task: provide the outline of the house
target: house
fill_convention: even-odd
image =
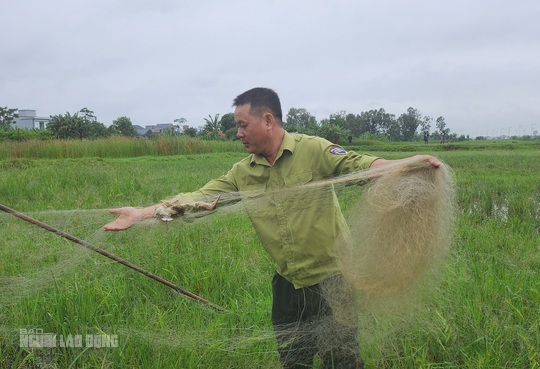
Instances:
[[[143,128],[142,126],[138,125],[133,125],[139,136],[146,136],[159,135],[165,133],[179,133],[179,129],[178,126],[172,123],[162,123],[154,125],[147,125]]]
[[[148,127],[145,128],[139,125],[133,125],[136,131],[139,136],[150,136],[152,133],[152,129]]]
[[[178,129],[178,128],[175,124],[169,123],[159,123],[161,124],[157,124],[154,126],[147,126],[147,127],[152,129],[152,133],[156,134],[160,134],[166,132],[173,132],[177,133]]]
[[[33,129],[44,130],[52,118],[48,117],[41,117],[36,115],[36,110],[28,109],[24,109],[22,110],[18,110],[18,117],[13,120],[14,124],[13,125],[14,128],[25,129]]]

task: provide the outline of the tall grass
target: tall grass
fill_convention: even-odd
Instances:
[[[33,139],[22,141],[0,141],[0,159],[35,158],[46,158],[50,159],[99,157],[104,158],[122,158],[161,155],[185,155],[218,152],[244,152],[244,148],[239,141],[205,140],[183,136],[160,136],[153,138],[131,138],[116,136],[111,138],[96,140],[41,140]],[[376,151],[389,152],[416,152],[420,151],[441,152],[459,150],[540,150],[540,139],[530,140],[493,140],[449,142],[443,145],[436,143],[426,145],[419,141],[395,143],[377,140],[365,140],[355,139],[349,148],[362,152],[372,152]]]
[[[48,140],[6,141],[0,143],[0,159],[17,158],[47,158],[51,159],[96,157],[109,158],[122,158],[143,156],[162,155],[195,154],[215,152],[243,152],[244,148],[238,141],[211,141],[192,138],[185,136],[166,136],[149,139],[143,138],[138,139],[115,136],[110,138],[97,140]]]
[[[184,190],[189,191],[222,174],[245,153],[226,153],[128,158],[42,159],[11,159],[0,162],[0,202],[71,233],[159,275],[233,312],[223,313],[208,308],[114,262],[6,214],[0,214],[0,367],[41,368],[279,368],[270,320],[272,262],[262,248],[244,212],[220,212],[190,223],[180,221],[142,225],[121,233],[104,233],[99,227],[113,219],[105,209],[122,205],[144,206]],[[451,254],[443,270],[437,290],[415,305],[415,310],[396,315],[372,314],[360,317],[361,352],[370,368],[540,368],[540,161],[538,152],[531,149],[444,151],[435,153],[454,169],[458,184],[459,217],[455,229]],[[33,327],[59,334],[118,334],[119,348],[19,348],[19,329]],[[357,194],[354,186],[337,190],[345,212]],[[411,152],[374,152],[388,158],[410,156]]]

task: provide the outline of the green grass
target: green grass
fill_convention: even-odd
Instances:
[[[196,221],[142,225],[121,233],[105,233],[100,226],[113,219],[105,209],[123,205],[144,206],[181,191],[191,191],[226,171],[245,154],[235,152],[125,158],[7,158],[0,162],[0,202],[101,247],[231,311],[227,314],[211,309],[104,257],[5,213],[0,214],[0,368],[279,368],[270,319],[272,261],[266,256],[244,212],[220,212]],[[396,317],[376,314],[361,317],[360,339],[363,357],[371,368],[540,368],[540,152],[525,144],[515,148],[496,147],[439,151],[432,145],[402,152],[395,150],[373,152],[391,159],[425,152],[435,154],[454,169],[458,184],[457,200],[459,211],[451,252],[436,290],[416,306],[416,312]],[[118,335],[118,348],[69,347],[63,348],[19,348],[19,329],[34,327],[62,335]],[[356,195],[350,187],[338,191],[345,210]]]
[[[136,139],[117,136],[99,140],[45,140],[31,139],[23,141],[0,141],[0,160],[29,158],[47,158],[51,159],[72,158],[127,158],[145,156],[187,155],[194,154],[224,152],[231,152],[244,153],[244,148],[239,141],[229,141],[221,140],[211,141],[183,136],[161,136],[150,139],[142,138]],[[540,150],[540,139],[518,140],[484,140],[452,141],[443,145],[437,142],[426,145],[422,141],[402,142],[392,142],[377,140],[363,140],[356,138],[348,148],[364,152],[382,151],[387,152],[413,152],[424,151],[439,152],[459,150]]]
[[[184,136],[169,137],[165,136],[151,139],[142,138],[137,139],[114,136],[110,138],[98,140],[46,140],[8,141],[0,142],[0,159],[19,158],[47,158],[51,159],[66,158],[78,158],[91,157],[112,158],[133,157],[155,155],[195,154],[217,152],[243,152],[244,148],[239,141],[224,141],[220,140],[212,141],[197,139]]]

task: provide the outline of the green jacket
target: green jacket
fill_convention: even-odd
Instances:
[[[240,192],[245,207],[262,244],[266,250],[276,262],[276,271],[298,288],[314,285],[338,271],[334,251],[334,245],[340,234],[346,230],[346,224],[342,214],[332,185],[307,187],[301,185],[368,168],[377,157],[366,154],[361,155],[352,151],[346,152],[340,147],[322,138],[286,132],[274,165],[270,166],[264,157],[253,154],[236,163],[227,174],[209,182],[199,190],[191,193],[180,194],[179,198],[190,201],[194,199],[207,198],[223,192]]]

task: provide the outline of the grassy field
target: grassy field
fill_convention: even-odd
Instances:
[[[210,179],[225,173],[233,163],[246,155],[239,150],[219,150],[219,152],[149,155],[119,153],[114,157],[86,154],[68,156],[7,155],[0,162],[0,202],[117,255],[229,310],[223,313],[177,293],[148,278],[91,251],[5,213],[0,213],[0,368],[279,368],[270,318],[272,262],[264,252],[243,210],[219,212],[197,220],[144,224],[122,233],[105,233],[100,226],[113,219],[106,209],[124,205],[146,206],[178,192],[195,190]],[[362,354],[370,368],[540,368],[540,152],[536,143],[487,143],[449,149],[436,144],[425,147],[417,144],[372,152],[387,158],[398,158],[420,153],[432,153],[453,167],[458,182],[458,215],[451,252],[436,290],[426,299],[414,304],[414,311],[397,315],[372,313],[359,316]],[[63,337],[67,347],[20,347],[24,334],[35,328]],[[354,186],[338,191],[345,212],[355,195]],[[355,150],[370,152],[358,143]],[[22,149],[11,147],[9,152],[21,153]],[[85,341],[78,346],[78,335]]]

